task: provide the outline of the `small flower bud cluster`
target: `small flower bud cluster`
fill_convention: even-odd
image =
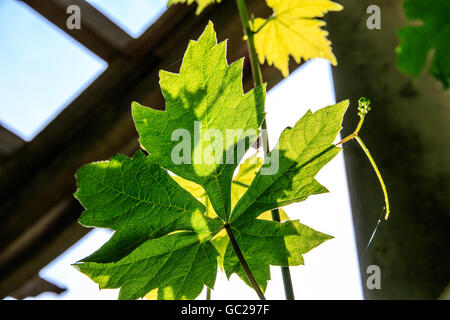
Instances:
[[[364,97],[361,97],[358,102],[359,103],[358,110],[359,110],[358,114],[360,117],[364,117],[371,109],[370,104],[371,103],[369,99]]]

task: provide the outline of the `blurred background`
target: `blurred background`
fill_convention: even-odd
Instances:
[[[158,73],[160,69],[177,72],[189,40],[197,38],[209,19],[214,22],[219,41],[228,39],[228,62],[246,56],[244,68],[244,89],[251,90],[252,82],[247,50],[235,2],[230,0],[209,7],[199,16],[195,16],[195,6],[177,5],[167,9],[166,0],[0,0],[0,218],[0,298],[12,299],[117,299],[117,290],[99,290],[97,285],[70,265],[93,252],[110,238],[111,230],[82,228],[76,221],[83,209],[72,195],[76,188],[74,172],[88,162],[108,159],[116,153],[133,154],[138,147],[137,136],[131,117],[130,105],[133,100],[158,109],[164,109],[164,100],[160,92]],[[362,151],[353,143],[346,144],[343,152],[320,172],[317,179],[331,191],[287,207],[288,216],[336,238],[305,255],[305,266],[291,268],[296,299],[448,299],[450,231],[449,90],[426,72],[416,80],[398,70],[396,64],[397,30],[407,23],[401,0],[379,1],[343,1],[344,11],[326,16],[328,30],[339,65],[332,69],[326,60],[316,59],[298,66],[291,60],[291,75],[284,80],[278,70],[264,65],[262,72],[269,89],[266,108],[271,146],[275,144],[283,129],[294,124],[308,109],[314,110],[350,98],[351,106],[344,120],[343,136],[353,131],[358,121],[356,107],[359,96],[369,97],[373,105],[361,134],[381,170],[389,192],[392,207],[390,220],[381,224],[370,248],[362,254],[383,209],[384,201],[377,179]],[[235,276],[228,279],[220,272],[211,299],[257,299],[256,293]],[[280,269],[272,267],[272,279],[267,290],[267,299],[284,299]],[[381,29],[368,29],[366,22],[369,16],[365,10],[374,3],[381,8]],[[81,29],[68,29],[66,23],[70,4],[81,8]],[[370,264],[380,266],[381,289],[370,289],[366,284]],[[272,13],[263,0],[247,0],[248,10],[258,16],[267,17]]]

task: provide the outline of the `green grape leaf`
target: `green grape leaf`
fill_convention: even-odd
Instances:
[[[232,181],[231,196],[232,208],[245,193],[262,165],[264,161],[255,154],[240,164],[238,172]],[[174,175],[173,179],[178,182],[179,185],[188,191],[206,207],[206,215],[213,218],[217,216],[210,203],[208,196],[202,187],[195,183]],[[219,266],[223,269],[223,259],[228,242],[228,237],[225,230],[223,230],[216,235],[210,240],[214,245],[220,254],[219,259]],[[268,220],[271,221],[272,219],[271,211],[267,211],[258,216],[258,219]],[[285,221],[290,219],[286,212],[280,208],[279,213],[281,221]]]
[[[231,197],[232,209],[238,201],[245,193],[259,170],[265,161],[255,154],[247,159],[239,165],[239,171],[232,181],[231,193]],[[173,178],[180,186],[188,191],[206,207],[206,215],[213,218],[217,217],[217,215],[212,207],[206,192],[201,186],[193,182],[177,176],[173,176]],[[272,220],[271,215],[271,211],[268,211],[261,214],[258,219]],[[289,220],[289,217],[285,211],[280,208],[280,212],[281,221]]]
[[[302,255],[331,237],[292,221],[281,223],[270,221],[254,220],[263,212],[296,202],[302,201],[311,195],[329,191],[313,178],[322,167],[337,155],[341,149],[332,144],[341,129],[342,118],[350,102],[346,100],[335,105],[328,106],[313,113],[309,111],[299,120],[293,128],[289,128],[283,131],[278,144],[270,154],[268,158],[245,193],[234,207],[230,220],[231,227],[238,235],[236,239],[260,287],[264,289],[270,279],[269,265],[278,265],[285,266],[303,264]],[[227,277],[236,272],[247,284],[248,280],[242,268],[236,264],[237,257],[228,243],[223,264]],[[270,174],[270,168],[277,159],[279,166],[275,172]],[[289,244],[291,240],[298,246]],[[303,230],[297,234],[295,230]],[[264,167],[268,170],[263,174]]]
[[[450,65],[449,61],[450,53],[450,1],[446,0],[436,0],[427,2],[419,0],[405,0],[404,5],[405,13],[410,20],[421,20],[421,25],[409,25],[398,30],[398,34],[400,39],[400,44],[397,48],[397,64],[400,70],[417,78],[424,70],[431,50],[434,50],[434,54],[430,69],[430,73],[436,78],[442,82],[445,88],[448,88],[450,84]]]
[[[201,185],[206,191],[217,215],[224,220],[228,220],[231,208],[231,184],[234,171],[247,150],[259,134],[258,130],[264,117],[265,86],[259,86],[244,95],[242,84],[243,58],[228,66],[226,58],[226,42],[217,43],[216,35],[211,21],[198,40],[189,43],[179,74],[175,74],[163,71],[160,72],[160,85],[166,101],[166,111],[160,111],[142,106],[135,102],[132,107],[133,118],[140,137],[139,142],[149,153],[149,158],[163,167],[181,177]],[[181,142],[175,138],[179,133]]]
[[[149,152],[147,157],[140,150],[131,158],[119,154],[108,161],[92,163],[81,168],[77,173],[78,190],[74,195],[86,209],[78,221],[86,226],[114,229],[112,238],[96,252],[74,265],[103,288],[120,288],[119,299],[134,299],[145,297],[163,299],[195,299],[205,286],[214,287],[218,264],[229,276],[234,272],[249,283],[230,245],[225,228],[231,228],[259,284],[264,290],[270,277],[270,265],[299,265],[303,263],[303,254],[331,238],[295,221],[277,222],[268,220],[269,210],[306,199],[310,195],[327,191],[314,178],[319,169],[334,157],[340,149],[331,144],[339,131],[342,117],[348,105],[348,101],[324,108],[314,113],[308,112],[295,126],[284,131],[277,146],[265,162],[255,156],[240,165],[239,171],[233,179],[234,172],[244,155],[259,133],[258,129],[264,116],[265,86],[260,86],[244,95],[242,85],[242,59],[228,66],[225,56],[225,43],[217,43],[211,22],[198,40],[189,43],[179,74],[161,72],[161,88],[166,101],[166,111],[158,111],[133,103],[132,110],[141,144]],[[172,133],[181,131],[190,139],[179,141]],[[280,165],[269,176],[265,174],[275,162]],[[213,129],[218,134],[213,137],[207,129]],[[199,153],[202,160],[209,159],[214,161],[196,161]],[[289,218],[282,210],[282,217]],[[216,156],[224,156],[224,162]]]
[[[78,269],[99,284],[99,288],[120,288],[119,299],[137,299],[144,296],[154,289],[158,288],[158,299],[170,300],[175,299],[195,299],[201,292],[205,285],[213,289],[215,283],[217,268],[217,251],[207,239],[200,237],[196,232],[180,231],[155,239],[147,240],[131,253],[124,258],[114,263],[102,263],[88,262],[75,265]]]
[[[203,205],[175,183],[166,172],[157,165],[148,161],[142,152],[137,152],[133,159],[120,155],[115,156],[111,160],[89,164],[79,169],[76,176],[79,189],[74,195],[87,210],[80,216],[79,221],[82,225],[109,228],[116,231],[110,241],[98,251],[84,260],[94,262],[114,262],[128,254],[147,239],[161,236],[180,228],[193,231],[191,221],[193,215],[201,215],[205,210]]]
[[[147,290],[148,285],[155,283],[163,288],[160,294],[165,294],[171,290],[175,290],[174,298],[191,297],[202,290],[197,287],[202,280],[207,285],[214,285],[210,278],[212,273],[217,267],[217,253],[205,240],[215,235],[220,229],[222,225],[218,219],[212,219],[204,215],[205,207],[174,181],[166,171],[146,158],[139,150],[132,159],[118,155],[107,161],[93,163],[80,168],[77,173],[78,189],[75,196],[86,209],[79,220],[82,225],[109,228],[115,231],[111,239],[97,251],[75,266],[99,283],[101,288],[121,288],[120,297],[124,299],[134,299],[146,294],[151,288]],[[204,278],[200,277],[192,289],[161,281],[153,282],[154,275],[148,274],[138,281],[133,274],[140,271],[143,265],[156,263],[160,259],[174,259],[178,257],[180,264],[196,264],[205,263]],[[189,247],[203,250],[192,261],[186,258],[181,259],[183,247],[170,247],[169,244],[178,239],[189,239]],[[199,275],[182,272],[188,282]],[[125,265],[128,273],[122,274]],[[180,253],[171,253],[175,250],[180,250]],[[214,267],[209,261],[216,261]],[[184,234],[178,233],[181,229]]]
[[[332,237],[314,230],[296,221],[288,221],[281,223],[273,221],[259,220],[252,220],[236,227],[231,227],[240,248],[256,280],[264,292],[267,285],[267,281],[270,280],[270,270],[269,265],[278,266],[296,266],[304,264],[303,255]],[[233,273],[235,273],[250,286],[251,285],[230,244],[226,249],[224,264],[224,269],[228,278]]]
[[[178,176],[174,176],[173,179],[183,188],[188,191],[206,207],[206,209],[205,214],[210,217],[214,218],[218,216],[217,215],[214,210],[209,200],[209,198],[205,190],[199,185],[191,181],[185,179]]]
[[[216,2],[220,3],[222,1],[220,0],[169,0],[168,5],[169,6],[179,3],[186,3],[189,5],[190,5],[195,2],[197,3],[196,15],[199,15],[207,6]]]
[[[328,192],[328,190],[317,182],[314,177],[322,167],[337,155],[341,149],[332,144],[340,130],[343,116],[350,102],[346,100],[334,105],[328,106],[319,110],[314,113],[309,111],[297,122],[293,128],[288,128],[283,131],[276,147],[271,152],[267,160],[258,173],[245,194],[235,206],[230,221],[235,225],[255,218],[265,211],[269,210],[304,200],[310,195]],[[277,160],[278,168],[274,167],[271,158]],[[272,174],[268,174],[274,169],[278,169]]]
[[[231,193],[232,191],[232,206],[233,208],[246,192],[251,183],[254,179],[257,173],[265,161],[261,158],[260,158],[255,154],[247,159],[242,163],[240,164],[238,173],[234,178]],[[267,211],[258,216],[258,219],[272,220],[271,211]],[[289,220],[290,218],[284,210],[280,208],[279,213],[281,221]]]
[[[325,22],[314,18],[322,17],[329,11],[340,11],[343,7],[338,4],[328,0],[266,0],[268,6],[272,8],[274,12],[272,16],[267,19],[257,18],[253,21],[252,26],[253,31],[257,32],[254,37],[256,49],[261,65],[267,60],[269,65],[273,65],[281,71],[284,77],[289,76],[289,57],[292,56],[297,63],[315,58],[324,58],[330,61],[332,65],[337,65],[337,61],[331,49],[331,45],[327,38],[328,33],[320,28],[326,24]]]

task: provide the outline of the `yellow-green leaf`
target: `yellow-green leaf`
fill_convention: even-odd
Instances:
[[[231,199],[232,201],[232,206],[233,208],[240,199],[246,192],[249,186],[253,180],[263,164],[264,160],[255,154],[242,163],[240,165],[238,174],[234,177],[231,191],[232,195]],[[271,212],[270,210],[261,214],[257,219],[268,220],[273,220]],[[289,220],[290,219],[286,212],[280,208],[278,209],[281,221]]]
[[[311,195],[329,192],[314,177],[323,166],[334,158],[341,149],[332,144],[341,129],[342,118],[349,104],[347,99],[335,105],[331,105],[314,112],[308,111],[293,127],[285,129],[281,135],[277,146],[269,154],[268,159],[277,154],[279,167],[276,173],[269,175],[261,171],[271,165],[269,161],[262,166],[245,193],[234,207],[230,220],[230,226],[235,234],[236,240],[258,284],[264,290],[270,277],[269,265],[292,266],[303,264],[302,254],[307,252],[319,245],[332,237],[314,230],[296,221],[289,221],[281,223],[256,219],[261,213],[307,199]],[[247,284],[248,279],[232,247],[228,245],[226,251],[223,264],[227,277],[236,272]]]
[[[240,165],[238,174],[234,177],[231,190],[231,201],[233,207],[246,192],[251,183],[264,162],[264,160],[255,154],[242,163]],[[174,175],[173,179],[184,189],[188,191],[203,204],[206,208],[205,214],[212,218],[216,218],[217,216],[205,191],[200,185],[180,177]],[[224,229],[210,240],[220,254],[218,258],[219,265],[223,270],[223,259],[228,242],[228,237]],[[271,211],[268,211],[261,214],[258,219],[271,221],[272,219]],[[290,219],[286,212],[281,208],[279,208],[280,220],[285,221]]]
[[[336,58],[332,52],[330,43],[327,38],[328,32],[320,28],[325,25],[324,21],[315,19],[323,16],[329,11],[340,11],[343,7],[337,3],[327,0],[266,0],[267,4],[273,9],[274,13],[270,18],[266,19],[258,18],[253,21],[253,31],[257,32],[255,35],[255,45],[261,65],[266,61],[269,65],[273,65],[280,70],[286,78],[289,74],[289,57],[292,56],[297,63],[315,58],[324,58],[330,61],[332,65],[337,65]]]
[[[231,197],[232,209],[235,205],[246,192],[249,186],[255,177],[257,173],[265,161],[255,154],[247,159],[242,163],[240,165],[238,174],[233,178],[231,192]],[[205,214],[209,217],[216,218],[217,216],[203,187],[193,182],[177,176],[171,177],[184,189],[188,191],[206,207]],[[261,214],[257,219],[268,220],[272,220],[271,211],[268,211]],[[279,212],[281,221],[289,220],[290,219],[286,212],[283,209],[279,208]]]
[[[198,41],[190,41],[178,74],[162,71],[160,73],[161,90],[166,101],[166,111],[161,111],[145,107],[136,102],[132,103],[132,113],[136,128],[140,136],[139,142],[149,152],[149,159],[175,174],[200,185],[205,189],[217,215],[225,222],[229,216],[231,207],[231,196],[230,192],[233,174],[245,153],[258,136],[258,130],[264,118],[265,85],[258,86],[244,95],[242,80],[243,58],[228,65],[226,57],[226,41],[217,43],[216,34],[212,23],[210,21]],[[226,137],[228,131],[236,133],[234,139],[215,139],[215,136]],[[237,149],[241,144],[244,148],[242,153]],[[180,141],[172,138],[176,132]]]
[[[266,211],[259,216],[258,219],[263,220],[265,220],[269,221],[273,220],[272,215],[272,211]],[[278,210],[280,217],[280,221],[286,221],[291,219],[289,217],[283,208],[278,208]]]
[[[277,266],[296,266],[304,264],[303,255],[333,237],[322,233],[302,224],[298,221],[288,221],[281,223],[273,221],[265,221],[257,219],[248,222],[242,225],[237,228],[231,227],[238,243],[256,280],[260,286],[261,290],[265,291],[269,279],[270,281],[270,265]],[[223,265],[224,265],[224,270],[228,278],[235,272],[245,282],[249,285],[251,284],[230,244],[226,249]]]
[[[281,135],[278,144],[269,154],[269,158],[273,156],[278,158],[278,171],[272,174],[263,173],[263,169],[271,168],[270,160],[266,162],[257,174],[245,194],[234,207],[230,220],[230,224],[238,225],[258,217],[261,213],[297,202],[303,201],[311,195],[328,192],[329,191],[314,178],[320,169],[337,155],[341,149],[332,144],[341,129],[342,118],[350,102],[346,100],[339,103],[320,109],[314,113],[309,111],[296,123],[294,127],[285,129]]]
[[[158,296],[158,289],[154,289],[148,293],[144,298],[147,300],[157,300]]]
[[[404,72],[412,75],[416,78],[422,73],[426,66],[430,51],[434,51],[429,71],[435,78],[441,81],[445,88],[450,87],[450,65],[449,61],[450,51],[450,1],[446,0],[436,0],[428,2],[420,0],[408,0],[403,3],[406,16],[412,21],[421,20],[420,24],[411,24],[398,30],[398,34],[400,39],[400,44],[397,48],[397,66]]]
[[[203,187],[191,181],[185,179],[178,176],[174,176],[173,178],[183,189],[187,190],[206,207],[205,215],[210,216],[208,217],[216,218],[217,216],[210,202],[206,192]]]
[[[86,165],[77,172],[78,192],[74,195],[86,209],[79,221],[82,225],[108,228],[115,231],[111,239],[97,251],[74,266],[99,284],[100,288],[120,288],[119,299],[137,299],[145,296],[149,299],[195,299],[205,287],[214,288],[218,262],[229,277],[234,272],[249,283],[223,229],[232,230],[244,256],[257,281],[264,291],[270,275],[269,265],[298,265],[303,263],[302,255],[331,238],[295,221],[279,222],[262,220],[260,216],[269,210],[304,200],[310,195],[327,191],[313,177],[339,151],[332,143],[338,132],[348,101],[324,108],[314,113],[308,112],[295,126],[284,131],[277,146],[269,155],[269,159],[278,159],[278,169],[266,175],[269,162],[264,163],[255,156],[241,165],[238,173],[233,180],[234,171],[257,136],[264,114],[265,89],[263,85],[244,95],[242,85],[242,59],[228,66],[226,59],[225,43],[217,44],[215,32],[210,22],[198,41],[189,43],[179,74],[161,73],[161,88],[166,100],[166,111],[158,111],[134,103],[132,111],[142,145],[150,155],[138,151],[133,158],[118,155],[109,160]],[[180,129],[195,140],[186,137],[186,161],[179,163],[173,160],[173,148],[179,145],[173,138],[173,132]],[[195,131],[203,126],[225,135],[228,129],[237,129],[239,134],[229,141],[219,141],[213,153],[209,148],[213,142],[210,134]],[[193,161],[197,150],[202,157],[205,150],[212,155],[219,155],[233,149],[232,157],[226,156],[233,163]],[[242,153],[237,152],[240,141],[246,142]],[[167,170],[189,181],[174,179]],[[252,129],[250,137],[245,132]]]

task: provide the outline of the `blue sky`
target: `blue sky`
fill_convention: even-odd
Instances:
[[[94,80],[107,68],[107,64],[71,38],[58,28],[49,23],[33,11],[25,4],[15,0],[0,0],[0,124],[29,142],[38,133]],[[91,3],[133,36],[138,37],[166,8],[165,0],[135,0],[131,1],[117,0],[90,0]]]
[[[104,13],[104,14],[132,36],[136,38],[140,36],[165,10],[167,1],[163,0],[133,0],[129,1],[119,0],[88,0],[88,2]]]
[[[0,0],[0,123],[26,140],[30,140],[98,76],[107,68],[107,64],[21,3],[14,0]],[[328,194],[310,197],[307,201],[289,206],[285,209],[290,216],[320,231],[333,235],[334,239],[305,255],[305,265],[291,269],[297,298],[304,299],[362,299],[360,279],[343,158],[341,154],[318,174],[318,180],[330,190]],[[266,107],[271,145],[275,145],[283,129],[287,126],[291,126],[309,109],[315,110],[335,102],[330,65],[321,58],[307,63],[269,92]],[[43,294],[37,299],[116,299],[117,290],[99,291],[97,285],[69,265],[90,254],[110,237],[111,231],[97,230],[92,232],[41,271],[41,276],[70,289],[59,297],[53,294]],[[165,9],[166,0],[91,0],[90,2],[134,37],[138,37]],[[248,299],[257,298],[251,289],[232,276],[229,282],[220,272],[212,298],[217,299]],[[267,291],[267,299],[283,299],[283,293],[280,268],[273,268],[272,279]]]

